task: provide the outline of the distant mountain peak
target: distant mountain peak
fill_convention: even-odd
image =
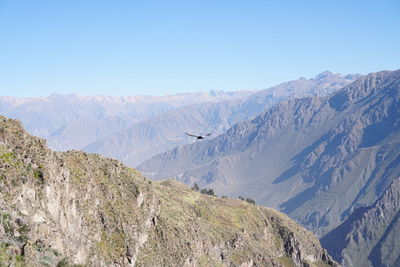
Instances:
[[[330,76],[334,76],[336,75],[329,71],[324,71],[320,73],[315,77],[316,80],[320,80],[326,78]]]
[[[217,96],[221,95],[226,94],[226,92],[222,90],[216,89],[212,89],[214,90],[210,90],[209,93],[211,96]]]

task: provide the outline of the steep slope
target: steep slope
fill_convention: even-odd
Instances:
[[[361,208],[353,212],[346,221],[323,237],[320,241],[335,259],[347,266],[361,267],[366,266],[400,266],[400,232],[400,178],[396,178],[392,183],[380,199],[378,199],[372,206]]]
[[[76,151],[56,152],[47,149],[44,140],[28,135],[18,121],[0,117],[0,264],[7,266],[67,266],[71,264],[84,264],[90,266],[291,266],[336,266],[329,256],[320,246],[319,242],[311,233],[299,226],[282,213],[238,200],[217,198],[192,191],[189,187],[174,181],[150,182],[133,169],[125,167],[117,161]]]
[[[159,153],[164,152],[179,145],[191,143],[195,140],[183,134],[188,131],[199,134],[211,133],[215,136],[221,134],[238,122],[254,118],[264,110],[283,100],[297,97],[326,95],[341,88],[350,83],[361,75],[347,75],[333,74],[329,72],[324,72],[311,79],[302,78],[298,80],[286,82],[261,91],[242,99],[233,99],[216,103],[205,103],[185,106],[139,122],[120,133],[100,139],[85,147],[85,151],[97,153],[121,160],[131,166],[135,166],[147,159]]]
[[[356,208],[372,204],[384,191],[393,179],[400,175],[400,140],[399,129],[400,125],[399,102],[400,71],[375,73],[359,79],[330,97],[297,99],[280,103],[253,120],[237,124],[222,135],[212,140],[179,147],[157,156],[137,167],[148,176],[156,179],[173,178],[189,184],[196,182],[200,185],[214,188],[217,193],[233,196],[241,195],[250,197],[258,203],[280,209],[320,235],[334,228]]]

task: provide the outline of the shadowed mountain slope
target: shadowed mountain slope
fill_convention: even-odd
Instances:
[[[157,179],[172,178],[190,184],[196,182],[203,187],[212,187],[219,194],[250,197],[258,203],[280,209],[302,224],[319,234],[325,233],[336,226],[358,207],[371,205],[387,188],[393,179],[400,175],[400,141],[399,130],[400,124],[399,103],[400,71],[389,72],[385,71],[371,74],[361,78],[329,97],[296,99],[280,103],[253,120],[237,124],[231,128],[226,133],[211,140],[179,147],[167,152],[156,156],[137,167],[149,177]]]
[[[175,181],[151,182],[134,170],[126,167],[116,161],[99,156],[76,151],[55,152],[48,149],[43,139],[30,136],[22,128],[21,123],[0,116],[0,264],[7,266],[73,266],[79,264],[90,266],[302,266],[337,266],[312,234],[278,211],[232,199],[223,199],[198,193]]]
[[[321,242],[323,245],[337,261],[342,262],[344,266],[352,266],[356,267],[371,266],[379,267],[382,266],[400,266],[400,178],[396,178],[382,196],[371,206],[357,209],[341,224],[322,238]]]

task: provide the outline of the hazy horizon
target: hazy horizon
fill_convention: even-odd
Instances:
[[[130,94],[119,95],[115,94],[114,95],[110,94],[86,94],[79,92],[63,92],[59,93],[57,92],[46,95],[25,95],[21,96],[7,95],[0,95],[0,97],[4,97],[19,98],[19,99],[26,98],[47,98],[53,96],[68,96],[91,97],[101,96],[112,97],[161,97],[174,96],[188,94],[209,94],[215,92],[223,92],[227,93],[240,92],[254,92],[271,88],[280,84],[305,78],[306,79],[315,79],[318,75],[326,72],[330,72],[335,75],[343,75],[341,76],[350,75],[356,75],[358,74],[363,75],[367,74],[353,73],[333,73],[329,70],[325,70],[318,73],[311,77],[306,77],[302,76],[295,79],[284,81],[279,82],[270,86],[262,88],[248,89],[229,90],[215,89],[206,90],[190,91],[183,91],[161,94],[140,94],[136,95]],[[130,93],[128,91],[124,93]],[[387,71],[392,71],[391,69]]]

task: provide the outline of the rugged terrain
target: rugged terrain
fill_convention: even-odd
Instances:
[[[47,139],[50,147],[57,150],[81,149],[96,140],[122,131],[135,123],[147,118],[159,115],[183,106],[199,103],[212,103],[232,99],[237,99],[254,94],[250,91],[227,92],[219,91],[212,91],[201,93],[186,93],[162,96],[127,96],[119,97],[103,95],[91,96],[83,96],[74,94],[66,95],[54,94],[46,97],[19,98],[0,96],[0,114],[12,118],[20,120],[29,133]]]
[[[233,199],[224,199],[201,194],[176,181],[153,182],[146,179],[138,172],[124,166],[117,161],[77,151],[53,152],[46,147],[44,140],[27,134],[18,121],[0,117],[0,266],[67,266],[75,264],[91,266],[316,266],[336,265],[312,234],[278,211]]]
[[[324,234],[335,227],[357,208],[370,205],[383,194],[393,179],[400,176],[400,113],[400,71],[374,73],[361,78],[328,97],[313,97],[284,101],[252,120],[236,124],[224,134],[207,141],[179,147],[150,159],[137,167],[148,176],[155,179],[175,178],[188,184],[196,183],[204,187],[212,187],[217,193],[235,197],[240,195],[252,198],[258,203],[280,209],[299,222],[319,234]]]
[[[195,93],[184,93],[175,95],[157,96],[131,96],[117,97],[100,95],[96,96],[66,95],[52,95],[48,97],[26,98],[0,97],[0,114],[9,117],[20,120],[29,133],[47,139],[50,148],[60,151],[74,149],[97,153],[120,160],[133,167],[155,155],[179,145],[192,143],[194,140],[185,135],[186,131],[201,134],[212,132],[213,136],[217,136],[238,122],[256,117],[263,110],[284,99],[307,96],[324,95],[341,88],[356,79],[359,75],[349,75],[333,74],[326,71],[311,79],[302,78],[284,83],[261,91],[245,91],[227,92],[215,90],[209,92]]]
[[[315,96],[324,96],[341,88],[355,80],[361,75],[346,75],[336,74],[326,71],[311,79],[300,78],[300,79],[283,83],[276,86],[259,91],[249,96],[238,99],[233,98],[215,103],[211,102],[184,106],[141,121],[127,128],[119,133],[100,138],[83,148],[85,151],[97,153],[120,160],[133,167],[155,155],[166,151],[179,145],[193,143],[193,138],[188,137],[184,132],[191,132],[195,134],[202,134],[211,133],[214,137],[223,133],[232,126],[239,122],[254,118],[265,110],[282,101],[296,97]]]
[[[344,266],[364,267],[365,266],[400,266],[400,243],[399,239],[400,233],[400,178],[396,178],[382,196],[372,205],[368,207],[363,207],[356,210],[344,222],[321,239],[322,244],[337,261],[342,262]]]

